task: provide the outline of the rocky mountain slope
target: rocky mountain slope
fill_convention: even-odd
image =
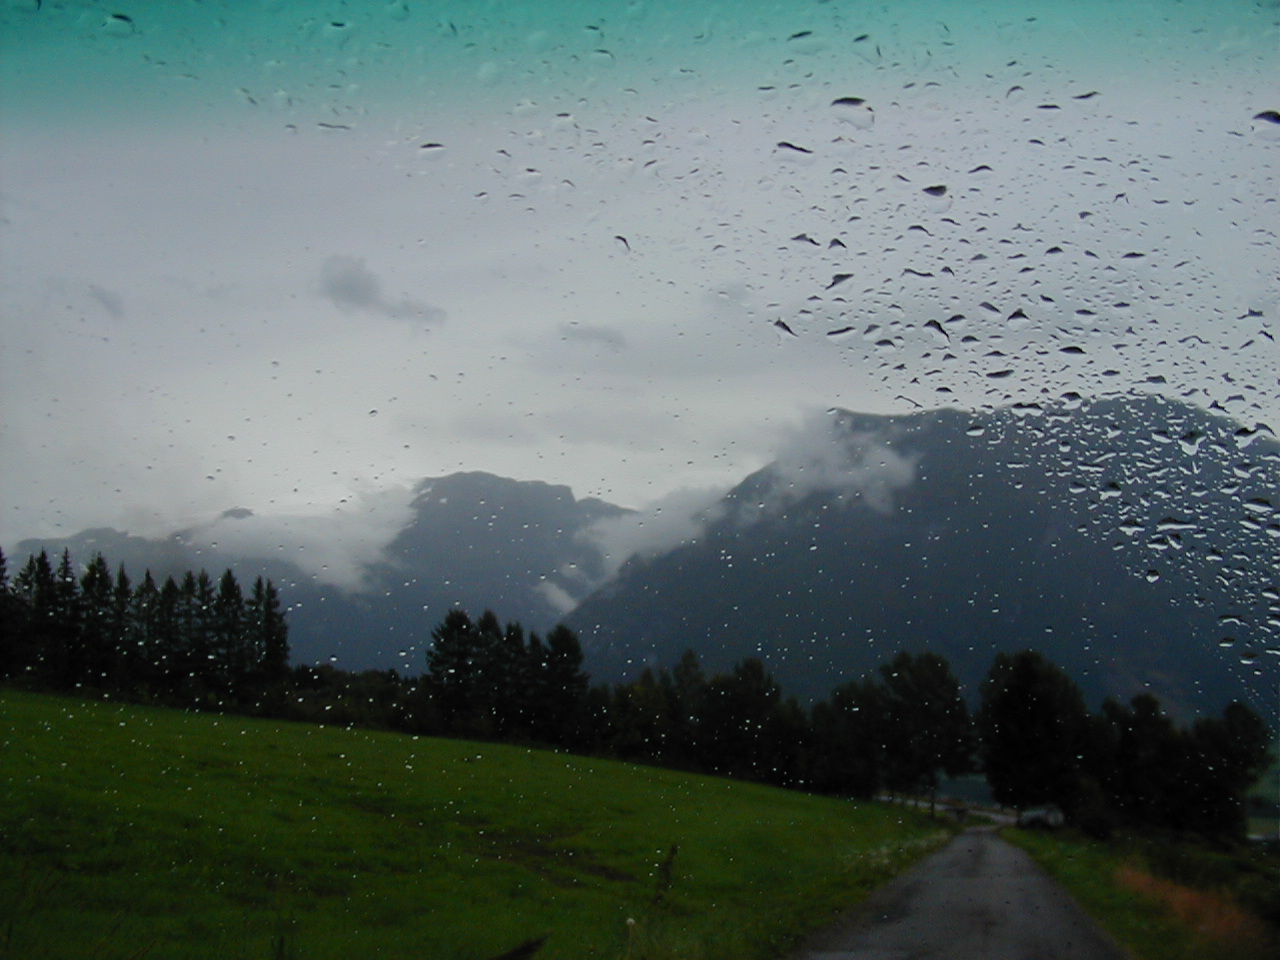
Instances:
[[[1183,405],[1147,397],[1055,408],[1004,409],[983,416],[946,410],[901,417],[874,417],[833,410],[823,438],[748,477],[709,513],[699,537],[663,555],[634,561],[575,610],[567,622],[582,634],[595,670],[602,676],[631,676],[644,664],[671,664],[689,646],[714,670],[747,655],[761,656],[788,691],[819,696],[843,679],[860,675],[901,649],[942,651],[972,691],[998,650],[1038,648],[1077,676],[1092,699],[1151,689],[1180,711],[1215,709],[1253,683],[1266,703],[1275,679],[1259,684],[1280,636],[1276,495],[1280,487],[1280,449],[1272,438]]]
[[[563,617],[583,637],[588,668],[598,679],[627,679],[647,665],[670,665],[689,647],[714,671],[749,655],[761,657],[790,693],[821,697],[836,683],[872,669],[899,649],[942,651],[972,691],[997,651],[1037,647],[1075,674],[1093,699],[1150,689],[1181,712],[1212,709],[1252,688],[1257,703],[1271,703],[1280,666],[1280,446],[1266,428],[1247,428],[1186,405],[1156,398],[1126,398],[974,413],[944,410],[887,418],[835,411],[793,438],[776,459],[691,521],[686,537],[631,559],[611,579],[601,530],[626,521],[627,511],[595,499],[577,500],[567,487],[468,473],[420,481],[387,539],[358,556],[333,537],[324,548],[358,573],[358,583],[340,587],[291,560],[289,545],[246,552],[235,532],[256,522],[248,511],[230,511],[211,526],[152,541],[107,529],[17,546],[11,570],[32,550],[70,551],[81,562],[99,550],[135,575],[233,567],[243,581],[263,572],[278,584],[288,609],[295,661],[421,671],[430,631],[452,606],[494,612],[543,633]]]

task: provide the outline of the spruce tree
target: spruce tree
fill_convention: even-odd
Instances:
[[[981,706],[976,720],[981,742],[982,766],[997,803],[1020,810],[1052,802],[1071,816],[1081,788],[1081,759],[1087,742],[1088,716],[1080,690],[1066,673],[1035,651],[1024,651],[1014,654],[998,653],[986,678],[980,686]]]
[[[131,582],[123,564],[118,567],[112,593],[109,619],[110,629],[115,639],[112,662],[108,666],[108,687],[118,690],[127,690],[136,692],[139,680],[139,652],[134,645],[135,628],[132,621],[133,605],[133,591]]]
[[[426,652],[430,691],[445,731],[468,732],[475,724],[477,712],[483,698],[483,671],[485,663],[482,648],[484,642],[476,625],[464,610],[453,609],[432,632],[432,644]]]
[[[129,612],[129,629],[127,637],[128,660],[132,665],[130,673],[134,689],[145,698],[158,692],[163,682],[164,666],[164,648],[160,640],[161,631],[159,626],[160,608],[160,593],[151,571],[147,569],[142,580],[133,592]]]
[[[75,680],[100,689],[106,688],[121,638],[117,632],[117,625],[112,622],[113,598],[113,579],[105,557],[97,552],[89,562],[80,578],[79,589],[81,616],[79,621],[78,662],[72,668]]]
[[[288,677],[289,649],[287,623],[281,610],[278,592],[273,584],[259,576],[255,581],[248,607],[252,638],[250,643],[252,670],[257,682],[270,697],[277,698],[282,692]]]
[[[938,654],[901,652],[889,663],[880,668],[884,691],[884,772],[887,786],[896,791],[926,791],[933,805],[940,774],[957,776],[970,770],[975,746],[971,718],[960,692],[959,684],[946,660]]]
[[[33,660],[29,642],[26,605],[15,584],[9,577],[6,557],[0,549],[0,679],[17,677],[32,664]]]
[[[220,695],[237,698],[244,684],[248,668],[248,655],[246,649],[245,601],[239,584],[232,570],[228,569],[221,576],[211,610],[209,661],[204,671],[206,682]]]

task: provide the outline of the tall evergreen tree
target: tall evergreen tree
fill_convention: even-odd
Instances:
[[[491,708],[493,700],[492,682],[494,661],[493,647],[500,634],[495,617],[487,611],[477,624],[461,609],[450,611],[432,633],[432,645],[426,652],[430,690],[446,732],[491,736],[493,730]]]
[[[157,666],[158,687],[168,695],[178,688],[186,662],[185,647],[189,616],[188,610],[189,604],[184,601],[184,592],[172,576],[167,576],[158,593],[154,622],[154,648],[153,661]],[[188,574],[183,581],[190,584],[190,592],[194,596],[194,575]]]
[[[634,761],[662,762],[668,759],[668,752],[674,728],[660,681],[652,669],[646,667],[638,678],[630,683],[615,686],[608,703],[608,745],[612,754],[622,759]]]
[[[656,679],[664,699],[663,750],[663,762],[685,768],[694,768],[698,766],[701,718],[706,706],[707,680],[696,654],[688,648],[671,670],[659,669]]]
[[[15,583],[10,580],[6,556],[0,549],[0,679],[18,676],[35,661],[29,640],[26,604]]]
[[[980,688],[981,704],[976,721],[981,741],[982,766],[996,801],[1019,810],[1042,804],[1055,803],[1069,815],[1073,812],[1081,784],[1081,757],[1085,746],[1088,726],[1087,713],[1080,690],[1067,674],[1035,651],[1023,651],[1015,654],[999,653]]]
[[[71,675],[75,680],[99,689],[107,687],[121,639],[117,631],[119,625],[113,622],[113,580],[108,563],[102,553],[96,553],[91,559],[80,578],[79,587],[79,602],[82,612],[79,619],[78,662],[71,666]]]
[[[60,688],[67,689],[74,687],[80,678],[83,665],[82,654],[82,608],[76,573],[68,549],[64,549],[54,574],[52,595],[53,615],[57,639],[51,651],[52,657],[50,664],[52,682]]]
[[[960,693],[959,683],[946,660],[937,654],[901,652],[889,663],[879,668],[883,679],[884,739],[884,773],[887,786],[896,791],[924,791],[929,793],[932,804],[941,774],[957,776],[970,770],[975,746],[971,717]]]
[[[245,603],[241,588],[232,570],[228,569],[221,576],[213,602],[210,618],[210,641],[209,662],[204,672],[207,682],[221,695],[232,695],[242,690],[249,672],[249,653],[246,648],[247,634]]]
[[[801,745],[793,739],[780,687],[758,658],[746,658],[738,663],[730,673],[716,676],[708,684],[700,727],[703,766],[711,772],[774,783],[786,783],[794,774]]]
[[[888,712],[885,687],[871,678],[846,681],[834,689],[829,700],[818,703],[812,711],[812,742],[807,753],[806,775],[814,790],[864,798],[873,797],[883,786],[883,770],[889,733],[885,728]]]
[[[160,640],[160,591],[149,568],[134,592],[130,603],[127,646],[130,660],[133,664],[131,672],[135,689],[148,698],[156,694],[160,688],[165,669],[164,664],[164,647]]]
[[[536,715],[535,728],[540,738],[549,743],[571,745],[583,736],[585,701],[590,681],[583,669],[583,652],[576,634],[564,625],[557,625],[547,636],[543,657],[535,684],[539,698],[533,709]]]
[[[55,573],[46,552],[42,550],[39,554],[30,555],[26,563],[15,579],[13,589],[24,611],[24,635],[17,640],[14,659],[18,669],[37,682],[53,684],[57,682],[67,647],[66,626],[59,617],[56,593]]]
[[[287,624],[281,608],[278,591],[272,583],[259,576],[255,581],[248,607],[252,672],[257,686],[277,696],[282,689],[288,676],[289,649]]]
[[[111,598],[111,608],[109,618],[110,630],[115,638],[112,663],[108,664],[107,687],[117,690],[135,690],[141,680],[141,662],[140,651],[134,646],[133,603],[133,591],[132,584],[123,564],[118,566]]]

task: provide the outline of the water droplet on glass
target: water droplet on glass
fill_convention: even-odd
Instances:
[[[1266,110],[1253,115],[1251,126],[1253,133],[1261,139],[1271,142],[1280,142],[1280,111],[1274,110]]]
[[[843,97],[832,101],[831,107],[840,121],[850,124],[859,129],[870,129],[874,123],[874,112],[862,97]]]

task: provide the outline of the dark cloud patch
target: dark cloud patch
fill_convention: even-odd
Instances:
[[[321,293],[345,312],[361,312],[374,314],[397,320],[437,323],[445,320],[445,311],[428,304],[408,298],[397,301],[388,300],[383,293],[381,281],[369,268],[363,259],[345,255],[336,255],[326,259],[320,268]]]
[[[383,304],[380,282],[361,258],[340,255],[328,258],[321,266],[321,288],[324,295],[343,310],[365,310],[379,312]]]
[[[104,308],[111,317],[116,320],[122,319],[124,315],[124,307],[123,298],[118,294],[92,284],[88,288],[88,293],[91,298]]]
[[[620,331],[610,327],[599,325],[579,323],[567,323],[560,326],[560,332],[564,340],[590,345],[602,346],[615,353],[621,352],[627,345],[626,339]]]

